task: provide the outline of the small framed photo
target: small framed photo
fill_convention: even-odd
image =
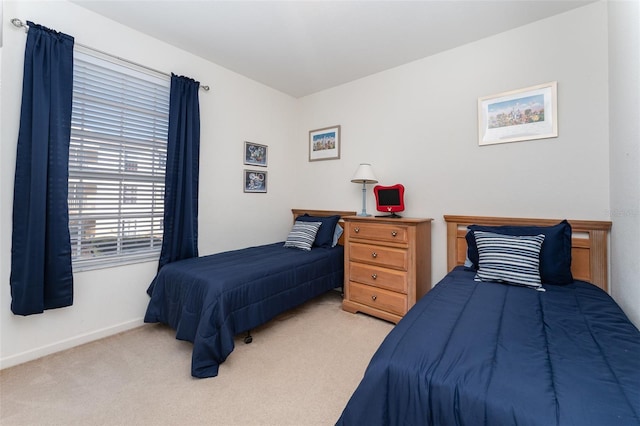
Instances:
[[[258,144],[246,141],[244,143],[244,165],[251,165],[265,167],[267,166],[267,155],[268,147],[265,145]]]
[[[340,125],[309,131],[309,161],[315,161],[336,159],[340,159],[340,148],[341,144],[340,127]]]
[[[267,193],[267,172],[262,170],[250,170],[244,169],[244,193]]]
[[[547,83],[484,97],[478,99],[478,114],[479,146],[486,145],[558,137],[557,104],[557,81]]]

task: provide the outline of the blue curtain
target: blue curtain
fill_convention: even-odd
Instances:
[[[189,78],[172,74],[171,81],[167,157],[164,204],[164,231],[162,248],[158,270],[166,264],[174,261],[198,256],[198,193],[199,169],[200,125],[198,92],[199,82]]]
[[[41,313],[46,309],[58,308],[73,305],[73,285],[70,238],[68,226],[68,164],[71,122],[74,38],[28,21],[29,28],[25,52],[23,89],[14,186],[11,273],[10,280],[12,300],[11,307],[14,314],[23,315]]]

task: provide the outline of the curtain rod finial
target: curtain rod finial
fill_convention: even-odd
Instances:
[[[26,27],[27,27],[21,20],[17,18],[13,18],[12,20],[11,18],[11,23],[15,26],[19,28]]]

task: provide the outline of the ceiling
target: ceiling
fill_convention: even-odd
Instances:
[[[301,97],[382,71],[532,22],[582,6],[595,0],[497,0],[389,1],[282,1],[144,0],[71,0],[76,4],[292,96]]]

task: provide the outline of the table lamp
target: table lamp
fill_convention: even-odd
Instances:
[[[355,173],[350,182],[357,183],[362,183],[362,192],[363,196],[362,203],[362,212],[357,214],[359,216],[370,216],[366,211],[366,184],[371,184],[378,183],[377,179],[373,172],[371,165],[367,163],[361,163]]]

